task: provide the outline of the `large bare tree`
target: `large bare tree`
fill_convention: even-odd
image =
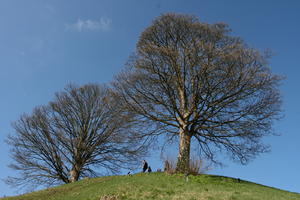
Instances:
[[[214,162],[220,162],[216,157],[218,152],[227,153],[233,159],[245,163],[259,154],[267,150],[267,145],[262,144],[261,137],[275,133],[272,129],[272,122],[279,117],[281,104],[281,100],[278,85],[281,78],[271,73],[267,62],[268,55],[249,47],[238,37],[231,36],[228,26],[223,23],[210,24],[202,23],[195,16],[176,14],[164,14],[155,20],[140,36],[135,53],[130,59],[126,70],[117,76],[114,85],[118,92],[119,98],[126,102],[128,110],[140,116],[141,123],[146,122],[156,124],[157,131],[179,139],[179,149],[176,172],[186,172],[189,167],[191,141],[195,141],[202,155]],[[148,130],[153,131],[153,127]]]
[[[139,156],[145,152],[141,147],[140,142],[136,139],[138,135],[138,129],[133,120],[133,116],[122,111],[122,105],[116,100],[112,99],[110,90],[104,86],[100,86],[93,84],[78,87],[71,85],[66,87],[65,91],[57,93],[54,100],[47,105],[35,108],[32,114],[28,115],[24,114],[12,125],[16,133],[9,136],[8,141],[11,147],[11,155],[14,161],[9,167],[18,171],[21,176],[8,178],[7,181],[12,184],[26,185],[33,184],[50,184],[68,183],[76,181],[82,177],[90,177],[97,176],[99,171],[117,173],[123,168],[128,168],[140,160]]]

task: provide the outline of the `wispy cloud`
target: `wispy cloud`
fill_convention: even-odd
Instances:
[[[66,25],[66,29],[69,30],[81,32],[86,31],[107,31],[111,29],[111,20],[106,18],[100,18],[100,20],[94,20],[88,19],[86,20],[78,19],[76,23]]]

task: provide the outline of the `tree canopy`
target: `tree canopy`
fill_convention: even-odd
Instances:
[[[140,123],[147,123],[156,127],[156,133],[163,133],[171,137],[179,138],[179,149],[177,165],[177,172],[188,172],[191,141],[193,140],[199,149],[201,156],[214,162],[218,163],[217,152],[226,153],[229,157],[242,163],[246,163],[259,154],[267,151],[267,145],[263,144],[262,137],[273,133],[272,125],[274,120],[279,118],[281,106],[281,99],[278,87],[281,77],[273,74],[267,62],[268,56],[246,45],[241,38],[232,36],[227,25],[223,23],[209,24],[200,22],[196,16],[168,13],[156,18],[152,23],[141,35],[138,41],[135,54],[130,58],[126,69],[116,77],[114,84],[119,96],[125,103],[128,111],[140,116]],[[149,129],[150,133],[144,136],[152,135],[153,129]]]
[[[30,115],[26,114],[22,115],[18,121],[12,123],[16,133],[8,137],[8,143],[11,147],[11,154],[14,162],[9,166],[19,172],[19,177],[8,177],[7,182],[11,184],[22,185],[28,185],[53,184],[74,182],[83,177],[93,177],[103,173],[110,172],[114,173],[118,172],[123,168],[128,168],[135,164],[139,161],[139,156],[143,155],[144,151],[138,138],[137,126],[135,126],[132,115],[122,111],[122,104],[112,98],[110,89],[106,87],[93,84],[89,84],[81,87],[70,85],[62,92],[57,93],[54,100],[45,106],[36,107]]]

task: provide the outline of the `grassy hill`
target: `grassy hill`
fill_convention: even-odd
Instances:
[[[276,189],[253,183],[230,178],[210,175],[189,176],[188,181],[183,175],[166,175],[162,173],[152,173],[150,174],[138,174],[131,176],[112,176],[90,179],[85,179],[75,183],[59,186],[36,192],[30,193],[20,196],[5,198],[0,198],[0,200],[116,200],[131,199],[142,200],[146,199],[165,200],[177,200],[181,199],[188,200],[296,200],[300,199],[300,194],[293,193]]]

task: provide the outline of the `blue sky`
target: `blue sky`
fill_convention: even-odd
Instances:
[[[230,162],[224,159],[227,166],[223,168],[215,168],[209,173],[235,177],[282,189],[300,193],[300,161],[299,157],[300,149],[299,119],[300,109],[299,79],[300,71],[299,63],[300,53],[299,49],[300,39],[300,1],[294,0],[254,0],[250,1],[228,0],[121,0],[42,0],[0,0],[0,6],[0,116],[0,179],[16,174],[6,166],[11,162],[9,155],[9,148],[4,141],[7,135],[14,132],[10,125],[23,113],[30,113],[35,106],[47,104],[53,97],[55,92],[60,91],[69,83],[83,84],[92,82],[106,83],[112,80],[113,76],[121,70],[134,49],[140,33],[148,26],[154,18],[165,12],[174,12],[192,14],[198,16],[201,21],[209,23],[222,22],[228,23],[232,30],[232,34],[243,38],[250,46],[261,50],[271,49],[275,55],[270,59],[270,65],[273,72],[286,77],[281,87],[283,98],[284,119],[274,124],[275,129],[282,136],[265,138],[265,142],[271,145],[272,152],[261,156],[245,166]],[[15,190],[0,182],[0,196],[18,194]],[[149,160],[153,169],[161,168],[161,160],[154,155]]]

